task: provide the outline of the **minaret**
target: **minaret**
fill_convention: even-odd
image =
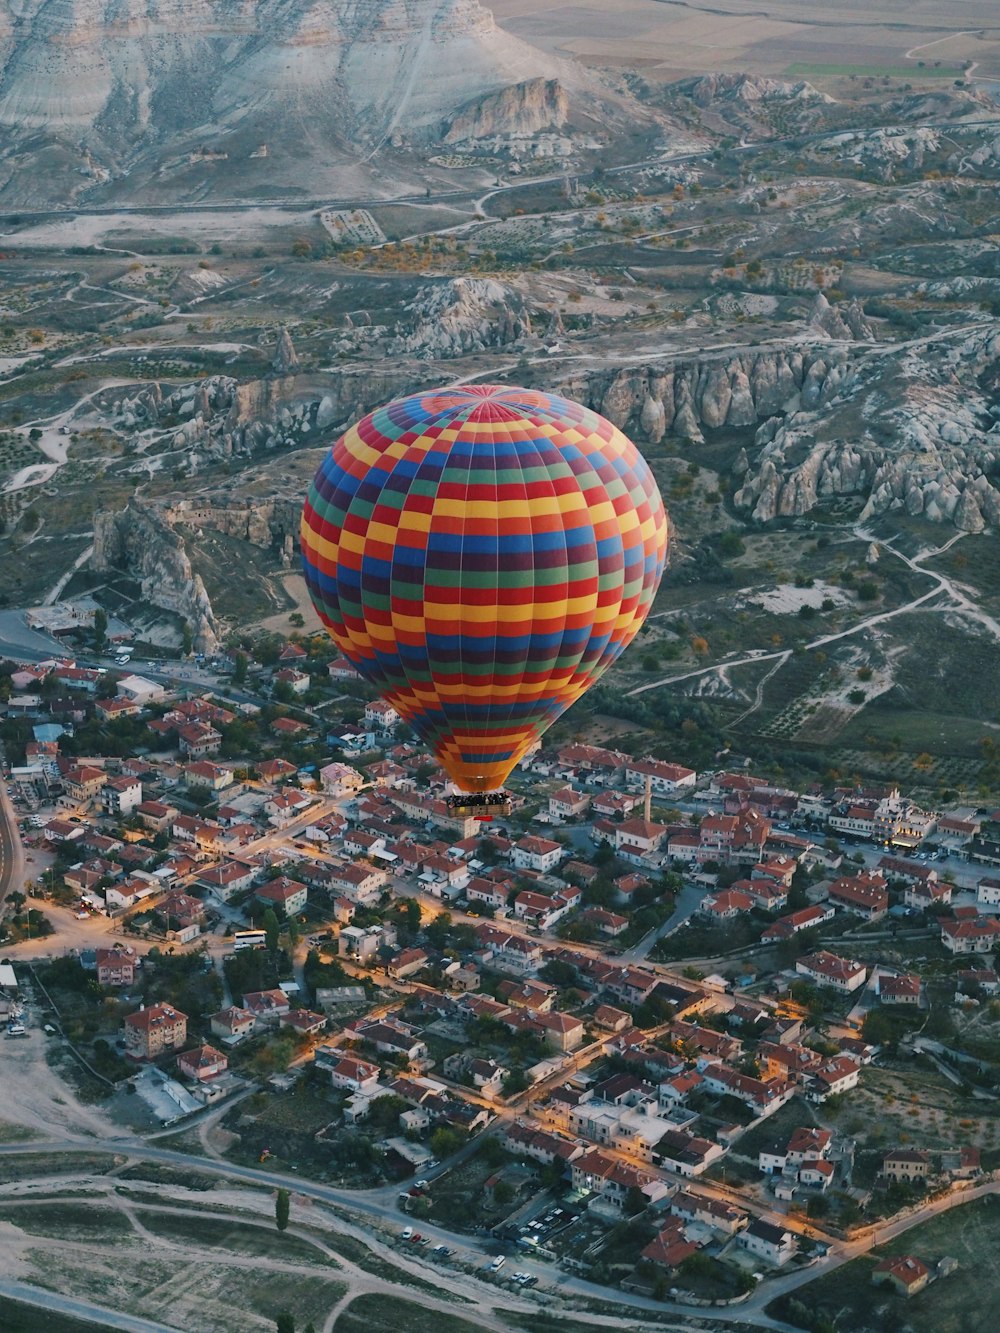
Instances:
[[[651,822],[651,774],[646,774],[645,786],[644,819],[647,825]]]

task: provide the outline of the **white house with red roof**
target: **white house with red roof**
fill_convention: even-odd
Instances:
[[[846,993],[851,993],[863,986],[867,977],[867,968],[859,962],[842,958],[826,951],[821,951],[801,957],[796,961],[796,972],[823,986],[828,986]]]
[[[290,917],[303,911],[307,905],[308,889],[306,885],[282,876],[258,886],[255,892],[256,901],[266,907],[273,907],[278,913]]]
[[[511,862],[516,869],[529,869],[544,873],[554,869],[567,854],[566,849],[560,844],[551,840],[532,835],[527,835],[514,844],[511,853]]]
[[[673,764],[648,757],[643,759],[628,759],[625,769],[626,786],[633,790],[644,790],[648,782],[652,793],[657,796],[668,797],[693,790],[697,783],[697,771],[678,764]]]
[[[579,791],[568,785],[559,789],[548,797],[548,808],[550,816],[555,819],[564,820],[575,818],[585,813],[590,806],[591,798],[586,792]]]

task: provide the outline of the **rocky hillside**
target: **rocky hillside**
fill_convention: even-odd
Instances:
[[[561,390],[590,404],[640,441],[655,443],[678,436],[698,446],[708,430],[759,426],[738,463],[737,509],[756,522],[803,515],[822,502],[844,495],[861,499],[864,517],[901,510],[975,533],[1000,522],[1000,329],[995,326],[901,346],[864,346],[871,334],[859,308],[836,317],[845,328],[852,322],[859,341],[818,345],[813,343],[701,358],[692,362],[577,375],[562,379]]]
[[[259,0],[251,4],[220,0],[0,0],[0,199],[11,203],[133,196],[273,195],[361,189],[387,193],[367,164],[382,151],[499,134],[527,134],[565,122],[572,99],[589,107],[599,85],[583,71],[552,58],[497,28],[489,11],[474,0]]]

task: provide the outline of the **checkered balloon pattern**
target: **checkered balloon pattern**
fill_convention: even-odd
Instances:
[[[427,392],[392,402],[364,417],[336,442],[315,476],[304,506],[301,533],[305,578],[317,611],[342,654],[388,699],[439,759],[460,790],[480,793],[496,789],[542,734],[615,660],[635,636],[651,607],[667,558],[668,522],[651,470],[633,444],[600,414],[554,394],[506,386],[473,385]]]

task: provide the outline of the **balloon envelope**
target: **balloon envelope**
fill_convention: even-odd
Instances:
[[[433,751],[460,789],[493,791],[554,720],[598,678],[636,635],[651,606],[665,565],[669,526],[652,473],[634,445],[606,419],[577,403],[533,389],[479,385],[438,390],[395,401],[363,418],[336,442],[318,470],[304,506],[301,533],[305,578],[315,607],[340,651],[391,703]]]

